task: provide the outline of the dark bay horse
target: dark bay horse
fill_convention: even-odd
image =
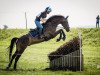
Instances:
[[[63,39],[65,39],[65,35],[62,29],[61,29],[57,31],[56,30],[57,27],[60,23],[68,33],[69,30],[70,32],[70,30],[67,18],[69,18],[67,17],[69,16],[65,17],[61,15],[55,15],[51,17],[46,21],[47,22],[43,24],[44,29],[43,32],[43,37],[45,38],[40,39],[37,37],[32,37],[28,34],[24,35],[19,38],[16,37],[12,38],[11,43],[9,47],[9,59],[10,59],[9,63],[6,68],[8,70],[10,67],[12,63],[13,59],[15,59],[14,68],[14,70],[16,70],[17,62],[26,48],[28,47],[26,46],[30,46],[30,45],[39,43],[45,41],[47,41],[55,37],[60,33],[60,37],[56,40],[59,41],[60,41],[61,37],[62,39],[62,34],[64,36]],[[15,43],[16,45],[16,50],[14,54],[12,56],[12,52],[14,45]]]

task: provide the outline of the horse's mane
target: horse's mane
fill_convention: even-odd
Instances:
[[[51,21],[56,19],[59,18],[64,18],[64,16],[60,15],[54,15],[52,16],[48,19],[47,19],[46,23],[51,22]]]
[[[65,17],[61,15],[54,15],[50,17],[50,19],[49,17],[45,23],[42,23],[43,27],[47,27],[51,22],[53,25],[53,21],[56,21],[54,20],[59,19],[59,21]],[[49,23],[49,24],[48,25],[48,23]]]

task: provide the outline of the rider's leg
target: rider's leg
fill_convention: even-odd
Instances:
[[[40,23],[40,21],[35,21],[35,23],[39,31],[39,36],[40,34],[41,36],[43,27]]]

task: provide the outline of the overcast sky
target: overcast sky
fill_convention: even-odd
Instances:
[[[70,27],[95,27],[96,17],[98,15],[100,15],[100,0],[0,0],[0,28],[4,27],[2,26],[4,25],[8,25],[9,28],[25,28],[25,14],[23,13],[27,12],[28,26],[28,28],[34,28],[35,26],[34,22],[35,16],[39,14],[40,12],[44,11],[44,9],[48,6],[50,6],[52,8],[52,12],[49,14],[47,18],[48,18],[53,15],[58,14],[64,15],[65,16],[69,15],[69,23]]]

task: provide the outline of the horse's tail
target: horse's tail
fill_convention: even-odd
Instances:
[[[12,55],[12,51],[15,43],[18,38],[17,37],[13,37],[15,38],[12,38],[10,45],[8,48],[9,48],[9,61],[11,59]]]

